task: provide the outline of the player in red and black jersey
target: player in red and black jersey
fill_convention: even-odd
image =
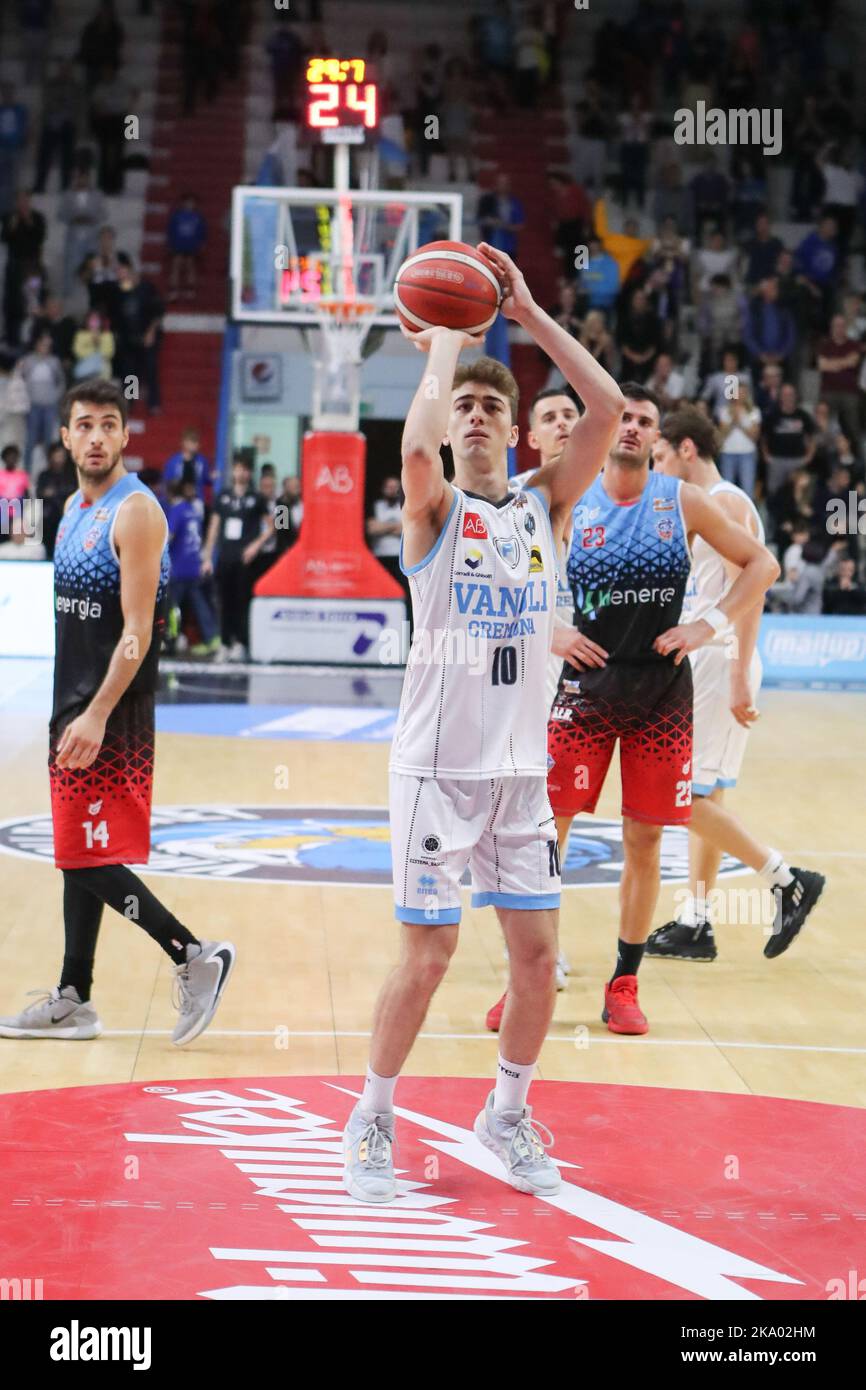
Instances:
[[[166,519],[153,494],[124,466],[123,451],[128,442],[125,398],[111,383],[95,378],[73,388],[64,399],[62,439],[77,469],[79,488],[67,503],[55,545],[55,615],[56,645],[53,707],[49,733],[49,762],[55,859],[64,876],[65,954],[59,986],[16,1017],[0,1019],[0,1037],[79,1039],[96,1037],[103,1029],[90,998],[96,942],[105,903],[138,924],[169,954],[176,968],[180,1015],[172,1040],[180,1045],[199,1035],[212,1019],[235,960],[233,945],[197,940],[126,865],[145,863],[149,855],[154,751],[154,709],[158,656],[169,570]]]
[[[575,507],[567,573],[575,602],[575,623],[580,635],[564,669],[547,730],[551,765],[547,782],[562,855],[574,815],[595,810],[617,741],[620,745],[624,863],[620,889],[619,940],[614,974],[605,986],[604,1020],[615,1033],[645,1033],[649,1027],[638,1003],[637,976],[660,886],[660,844],[665,824],[687,824],[691,816],[692,680],[687,654],[706,644],[723,625],[755,606],[778,574],[778,563],[752,535],[730,519],[702,489],[650,470],[651,449],[658,436],[659,406],[652,392],[634,382],[620,386],[626,400],[620,425],[604,469]],[[699,535],[741,571],[725,599],[696,622],[679,623],[691,558],[691,540]]]

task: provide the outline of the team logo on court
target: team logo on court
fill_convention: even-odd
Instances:
[[[392,880],[391,831],[386,807],[181,805],[154,809],[151,820],[151,854],[147,866],[148,874],[242,882],[304,883],[329,886],[390,888]],[[562,867],[565,888],[619,886],[623,863],[621,821],[582,816],[575,821]],[[0,823],[0,851],[44,863],[53,863],[52,821],[49,814],[15,818]],[[665,827],[661,845],[662,883],[682,883],[688,880],[688,833],[685,827]],[[724,874],[743,872],[743,866],[726,856],[721,867]]]
[[[520,555],[520,548],[517,540],[512,537],[507,538],[494,538],[494,544],[497,552],[503,560],[510,568],[515,569],[519,563]]]
[[[181,1081],[175,1086],[126,1084],[7,1095],[0,1123],[0,1198],[7,1209],[20,1192],[62,1192],[69,1165],[67,1147],[45,1136],[74,1135],[82,1201],[41,1202],[38,1220],[19,1221],[20,1245],[37,1268],[46,1268],[63,1240],[76,1259],[58,1263],[50,1288],[58,1299],[157,1299],[165,1296],[165,1250],[171,1241],[173,1297],[227,1301],[444,1299],[649,1300],[688,1296],[695,1300],[744,1300],[767,1335],[791,1336],[791,1317],[760,1313],[756,1301],[837,1299],[862,1255],[860,1157],[866,1137],[864,1111],[781,1099],[645,1087],[542,1081],[531,1092],[535,1114],[551,1128],[563,1185],[555,1198],[519,1199],[475,1137],[472,1126],[491,1083],[466,1077],[402,1077],[397,1090],[398,1181],[396,1198],[386,1208],[355,1202],[342,1190],[342,1130],[361,1090],[360,1078],[293,1075]],[[738,1156],[737,1222],[730,1221],[732,1198],[720,1189],[721,1155]],[[556,1025],[546,1047],[582,1068],[580,1043]],[[111,1151],[141,1158],[134,1202],[123,1164],[105,1162]],[[196,1204],[194,1219],[177,1198],[200,1187],[214,1201]],[[624,1173],[637,1174],[639,1191],[630,1197]],[[718,1166],[694,1161],[693,1154],[720,1155]],[[771,1340],[756,1345],[781,1349],[805,1343]],[[101,1239],[92,1239],[93,1207],[98,1207]],[[819,1213],[836,1215],[830,1238]],[[795,1193],[778,1175],[797,1172]]]

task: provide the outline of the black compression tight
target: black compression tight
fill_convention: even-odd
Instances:
[[[127,919],[140,925],[178,965],[186,962],[186,945],[197,944],[197,938],[183,926],[128,867],[121,865],[103,865],[98,867],[64,870],[64,903],[65,949],[61,986],[73,985],[83,1001],[89,998],[97,938],[104,905],[108,905]]]

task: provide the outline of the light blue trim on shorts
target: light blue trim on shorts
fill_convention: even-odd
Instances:
[[[409,924],[428,925],[459,924],[461,917],[461,907],[436,909],[429,913],[422,910],[399,906],[395,906],[395,918],[399,921]]]
[[[406,567],[403,562],[403,538],[401,534],[399,558],[399,565],[402,572],[407,576],[417,573],[431,562],[442,545],[447,529],[458,501],[459,495],[456,489],[452,489],[453,493],[453,499],[441,531],[431,550],[415,565]]]
[[[488,892],[472,893],[471,904],[473,908],[491,905],[516,910],[540,910],[560,907],[561,896],[559,892],[538,895],[512,894],[494,891]]]
[[[737,778],[718,778],[711,784],[702,784],[692,783],[692,795],[703,796],[708,795],[717,788],[731,788],[737,785]]]

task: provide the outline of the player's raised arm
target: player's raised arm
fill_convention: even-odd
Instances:
[[[552,515],[570,510],[600,472],[609,451],[624,406],[624,398],[616,382],[585,348],[573,338],[535,302],[518,267],[507,255],[486,243],[480,243],[477,249],[492,263],[503,285],[502,312],[525,328],[545,354],[555,363],[584,403],[584,412],[573,428],[558,460],[541,469],[532,484],[548,496]]]
[[[762,603],[765,592],[779,576],[780,566],[770,551],[741,525],[730,518],[715,501],[699,487],[684,482],[681,489],[682,511],[688,533],[699,535],[724,559],[741,570],[728,593],[710,613],[694,622],[675,626],[655,639],[654,648],[663,655],[676,653],[675,664],[679,664],[687,653],[703,645],[716,633]]]
[[[479,341],[462,332],[437,326],[417,333],[401,330],[418,349],[428,354],[425,370],[408,412],[402,438],[402,486],[405,498],[404,515],[409,519],[434,512],[446,501],[450,506],[451,489],[445,481],[440,448],[447,431],[454,374],[461,349],[468,345],[477,346]]]

